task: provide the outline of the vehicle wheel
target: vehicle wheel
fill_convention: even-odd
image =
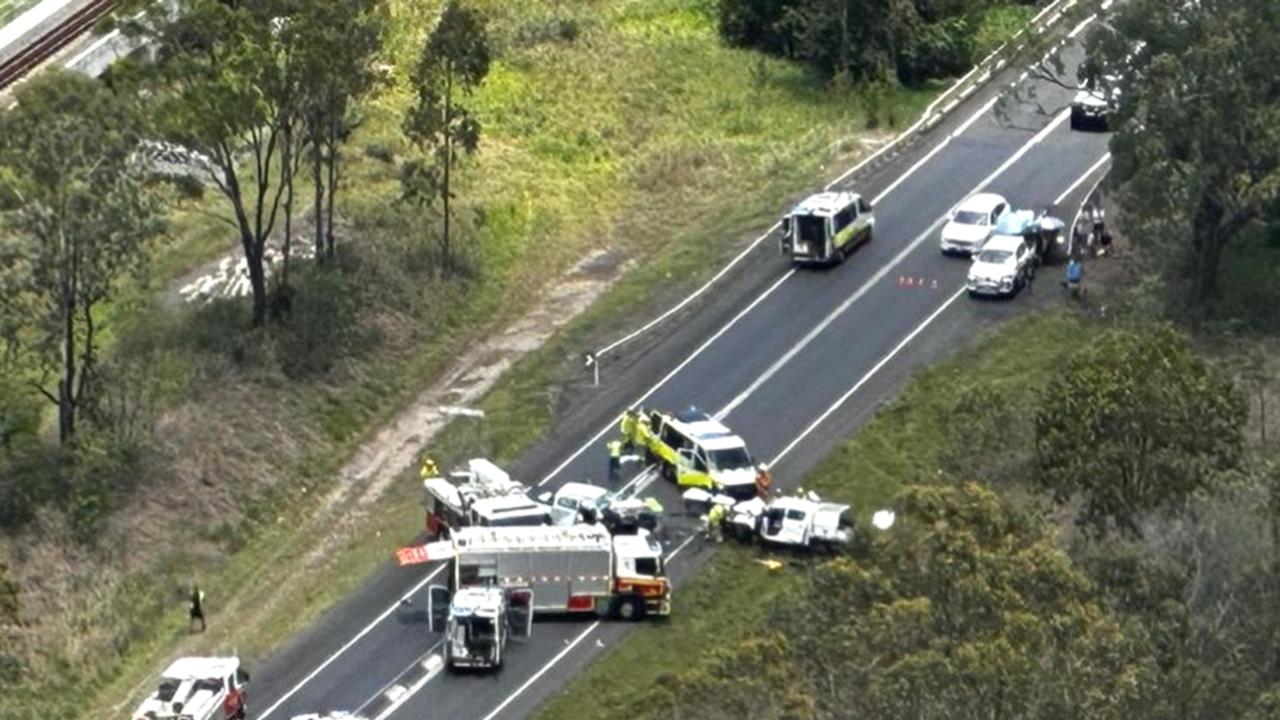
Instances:
[[[613,614],[619,619],[627,621],[637,621],[643,618],[645,612],[645,608],[644,604],[640,598],[632,596],[620,598],[615,601]]]
[[[734,535],[740,544],[749,545],[752,540],[752,533],[750,529],[740,524],[734,524]]]
[[[660,459],[654,453],[651,448],[645,448],[645,459],[646,465],[653,465],[659,463]]]
[[[968,290],[967,292],[969,297],[975,299],[978,297],[978,293],[976,291],[972,290]]]

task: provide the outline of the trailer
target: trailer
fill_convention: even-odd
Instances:
[[[173,662],[162,674],[156,688],[132,714],[133,720],[247,720],[246,689],[249,678],[238,657],[184,657]]]
[[[437,540],[448,532],[471,526],[491,527],[551,524],[551,507],[530,498],[526,486],[510,478],[508,474],[486,458],[469,459],[466,470],[451,473],[446,477],[427,477],[424,481],[426,512],[425,524],[429,540]]]
[[[533,615],[595,614],[637,620],[648,615],[664,616],[670,613],[670,592],[660,544],[646,533],[612,536],[602,525],[582,525],[567,527],[464,528],[454,532],[449,540],[428,544],[423,555],[427,560],[450,559],[449,586],[433,585],[428,590],[428,613],[431,630],[445,632],[445,662],[450,667],[499,668],[508,642],[531,636]]]

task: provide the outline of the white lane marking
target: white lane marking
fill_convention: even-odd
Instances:
[[[768,238],[780,227],[780,223],[776,222],[754,240],[739,254],[694,292],[684,298],[674,306],[636,330],[606,346],[595,353],[597,360],[607,353],[643,334],[681,310],[708,290],[743,259],[757,248],[762,242]]]
[[[1053,204],[1056,206],[1061,203],[1070,195],[1085,181],[1090,177],[1108,161],[1111,157],[1111,153],[1107,152],[1083,174],[1068,188],[1055,199]]]
[[[597,620],[590,625],[542,668],[511,694],[482,720],[491,720],[504,709],[537,680],[555,665],[577,645],[601,625],[601,621]],[[669,562],[678,553],[692,542],[699,534],[695,531],[679,546],[664,558],[664,562]],[[385,720],[385,716],[380,716],[374,720]]]
[[[407,687],[397,684],[390,687],[384,694],[384,696],[388,701],[393,703],[402,697],[407,691]]]
[[[547,672],[576,647],[579,643],[600,626],[601,621],[597,620],[589,626],[536,673],[511,694],[495,709],[485,716],[484,720],[490,720],[504,709],[529,687]],[[381,717],[375,720],[386,720]]]
[[[784,282],[795,274],[795,269],[790,269],[745,308],[737,314],[724,326],[709,338],[684,360],[630,405],[638,406],[658,390],[709,347],[714,342],[781,286]],[[623,417],[620,413],[546,476],[537,483],[535,487],[540,487],[552,479],[584,452],[595,445],[601,437],[617,425]]]
[[[1069,39],[1073,39],[1098,17],[1096,13],[1095,13],[1089,16],[1072,29],[1066,36]]]
[[[987,65],[988,61],[1006,47],[1006,42],[972,68],[928,105],[917,121],[896,136],[888,143],[825,185],[822,189],[827,190],[839,184],[916,132],[922,125],[934,118],[936,107],[975,73]],[[641,335],[671,316],[700,296],[780,227],[780,223],[774,223],[726,265],[692,294],[682,299],[679,303],[645,325],[599,350],[594,354],[598,358]],[[992,77],[992,69],[988,67],[979,80],[960,93],[958,99],[962,100]],[[1063,0],[1057,0],[1035,16],[1030,24],[1034,26],[1042,16]],[[959,102],[950,102],[938,116],[944,116],[957,106]],[[965,124],[966,129],[974,119],[988,108],[984,108]],[[1064,9],[1075,4],[1073,0],[1065,5]],[[1050,25],[1056,21],[1056,17],[1045,24]],[[880,197],[888,195],[886,190]],[[1003,67],[1003,61],[997,67]]]
[[[921,332],[927,327],[964,293],[965,288],[961,287],[899,343],[848,390],[811,423],[779,453],[771,460],[770,465],[774,466],[784,458],[801,442],[889,362]]]
[[[439,640],[431,646],[421,658],[425,658],[420,664],[423,669],[428,672],[432,671],[435,663],[440,662],[437,652],[444,644],[444,640]],[[384,686],[384,689],[373,695],[369,698],[351,713],[356,718],[364,718],[363,712],[371,705],[384,696],[384,691],[390,686]]]
[[[913,252],[943,224],[947,216],[943,216],[935,221],[897,254],[889,263],[884,266],[815,326],[800,340],[772,364],[746,388],[736,396],[713,417],[717,420],[722,420],[749,398],[816,338],[824,332],[857,301],[888,275],[898,264]]]
[[[791,441],[790,445],[783,447],[781,452],[774,456],[772,461],[769,461],[769,465],[776,465],[802,441],[830,416],[844,404],[856,392],[885,365],[906,346],[917,336],[935,320],[963,294],[966,288],[962,287],[950,297],[922,323],[915,326],[917,327],[892,349],[888,355],[884,356],[872,369],[854,384],[848,391],[829,406],[826,411],[806,427],[804,432]],[[1063,193],[1059,197],[1053,204],[1057,205],[1063,200],[1087,178],[1097,171],[1105,161],[1111,158],[1110,152],[1106,152],[1099,161],[1095,163],[1070,185],[1069,190]],[[1075,219],[1071,224],[1075,224],[1076,220],[1079,220],[1080,215],[1080,211],[1076,210]],[[1099,183],[1103,182],[1101,178],[1097,182]],[[1083,208],[1083,203],[1079,208]]]
[[[889,362],[912,340],[949,307],[964,291],[962,287],[930,315],[856,383],[836,404],[829,408],[769,464],[774,465],[795,447],[797,443],[809,434],[850,396]],[[600,625],[600,621],[596,621],[586,629],[571,643],[549,661],[524,683],[503,700],[495,709],[485,716],[482,720],[492,720],[535,682],[563,659],[567,654]],[[1064,111],[1013,155],[1010,159],[984,180],[980,187],[985,187],[1057,127],[1068,117],[1068,112]],[[668,560],[690,543],[694,534],[667,556]],[[386,720],[381,717],[375,720]]]
[[[744,402],[841,316],[859,299],[909,255],[935,231],[946,220],[945,215],[919,235],[886,265],[829,314],[816,326],[740,393],[715,416],[718,420],[725,417]],[[1068,111],[1062,111],[1056,118],[1011,156],[963,198],[982,191],[993,182],[1059,126],[1068,116]]]
[[[443,660],[437,655],[433,655],[423,665],[429,670],[425,675],[408,688],[406,692],[396,698],[389,706],[376,716],[373,720],[386,720],[410,698],[420,690],[443,669]]]
[[[398,601],[372,621],[341,648],[330,656],[271,706],[260,715],[261,720],[266,720],[270,715],[340,656],[396,610]],[[710,345],[796,272],[792,268],[769,288],[702,345],[692,354],[634,403],[638,405],[655,392],[672,377],[686,366]],[[621,420],[621,413],[535,485],[540,487],[552,479],[593,445]],[[439,568],[413,588],[405,597],[416,594],[439,572]],[[852,173],[851,171],[826,186],[831,187]],[[970,123],[977,117],[976,113],[966,125]],[[878,202],[886,193],[876,197]],[[864,163],[873,159],[875,155],[866,159]],[[985,108],[978,113],[985,112]]]
[[[370,633],[375,627],[392,614],[400,607],[402,601],[411,597],[422,589],[444,569],[442,565],[428,575],[365,627],[343,646],[329,656],[319,665],[259,716],[260,720],[265,720],[282,705],[360,640]]]

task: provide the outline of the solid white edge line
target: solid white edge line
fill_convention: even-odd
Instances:
[[[963,293],[963,288],[946,301],[918,326],[887,355],[883,358],[849,391],[833,406],[829,408],[769,464],[774,465],[800,441],[810,433],[844,401],[873,376]],[[596,621],[559,653],[549,661],[524,683],[504,699],[494,710],[484,716],[483,720],[492,720],[543,675],[562,660],[578,643],[599,626],[600,621]],[[979,188],[985,187],[1033,147],[1039,143],[1069,115],[1065,110],[1018,150],[1014,155],[980,184]],[[691,542],[696,532],[669,555],[669,559]],[[899,255],[893,262],[899,262]]]
[[[331,654],[318,666],[287,692],[272,705],[258,716],[260,720],[265,720],[282,705],[343,654],[399,608],[402,600],[410,597],[418,592],[443,570],[443,565],[434,570],[376,618],[368,624],[356,635],[338,650]]]
[[[674,306],[636,330],[595,352],[598,363],[600,357],[643,334],[688,305],[718,281],[780,227],[780,223],[775,222],[718,272],[690,295],[684,298]],[[894,137],[890,142],[856,164],[823,187],[824,191],[840,183],[914,133],[935,116],[935,108],[965,83],[972,75],[985,67],[989,61],[1008,46],[1007,42],[992,52],[930,103],[915,123]],[[968,88],[954,101],[950,102],[939,115],[945,115],[957,106],[974,88]],[[1036,15],[1027,26],[1034,26],[1041,17],[1063,1],[1056,0]],[[981,80],[977,81],[975,87],[989,80],[995,70],[1003,67],[1003,60],[993,68],[987,68]],[[1054,24],[1061,13],[1047,21],[1046,26]],[[1063,10],[1074,5],[1076,0],[1071,0],[1063,6]],[[1014,36],[1020,35],[1025,29]],[[887,195],[887,191],[880,196]]]
[[[641,404],[696,358],[721,336],[735,325],[760,303],[768,297],[797,271],[793,268],[778,278],[768,289],[749,304],[677,366],[631,404],[633,406]],[[540,487],[552,479],[620,422],[623,415],[619,414],[577,450],[534,486]]]
[[[1053,204],[1056,206],[1061,203],[1077,189],[1082,184],[1105,164],[1111,157],[1110,152],[1106,152],[1101,156],[1099,160],[1095,163],[1068,188],[1055,199]]]
[[[376,716],[373,720],[385,720],[390,716],[419,691],[443,669],[443,663],[441,662],[436,664],[421,678],[400,695],[385,709]]]
[[[299,682],[259,716],[263,720],[269,716],[357,642],[368,634],[374,628],[394,612],[399,605],[399,601],[368,624],[356,635]],[[792,269],[782,276],[769,289],[735,317],[715,335],[701,346],[683,362],[636,402],[637,405],[658,389],[675,374],[681,370],[716,339],[730,328],[742,317],[770,294],[796,271]],[[618,416],[597,433],[585,444],[535,485],[539,488],[557,475],[605,434],[620,420],[621,415]],[[828,188],[838,183],[891,147],[900,139],[915,131],[915,125],[901,134],[893,141],[826,186]],[[443,568],[438,568],[408,592],[404,597],[411,596],[421,590]],[[750,252],[757,244],[765,239],[778,226],[776,222],[770,230],[761,236],[732,262],[736,262]],[[967,79],[969,75],[976,71],[979,66],[975,66],[970,72],[944,93],[949,92]],[[978,113],[966,122],[966,127],[977,119]],[[1043,13],[1048,11],[1052,4],[1033,19],[1033,24]],[[1054,124],[1058,123],[1066,115],[1060,115]],[[925,118],[921,117],[917,124],[922,124]],[[881,199],[888,193],[886,192],[876,198]],[[1066,5],[1069,7],[1074,4],[1073,0]],[[728,266],[720,272],[727,271]]]
[[[749,398],[806,347],[824,332],[858,300],[868,292],[934,233],[950,214],[948,213],[934,223],[900,251],[896,256],[825,317],[803,337],[714,416],[718,420],[722,420]],[[962,198],[982,191],[1004,173],[1059,126],[1068,115],[1065,110],[1020,148],[993,172]]]
[[[553,667],[601,624],[600,620],[596,620],[542,668],[512,693],[495,709],[485,716],[483,720],[491,720],[543,675]],[[376,720],[385,720],[381,718]]]
[[[715,420],[722,420],[748,399],[814,340],[822,334],[856,302],[877,285],[907,257],[911,254],[943,224],[947,217],[945,215],[935,221],[870,278],[781,356],[776,360],[746,388],[735,396],[732,400],[713,416]]]
[[[964,293],[965,289],[963,286],[950,297],[900,342],[847,391],[806,427],[804,431],[794,439],[770,461],[769,466],[775,466],[800,443],[868,381],[885,365],[889,362],[905,347]]]

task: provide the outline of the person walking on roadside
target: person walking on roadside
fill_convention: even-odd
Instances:
[[[193,625],[197,620],[200,625],[200,632],[204,632],[207,626],[204,613],[203,605],[204,593],[199,589],[198,585],[193,584],[189,602],[190,602],[190,620]]]
[[[608,453],[608,482],[612,485],[618,483],[621,460],[622,442],[616,439],[609,441],[606,445],[606,449]]]

